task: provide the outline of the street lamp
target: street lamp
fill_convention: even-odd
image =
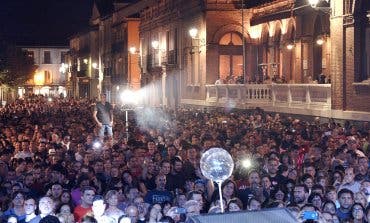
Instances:
[[[316,41],[317,44],[321,46],[322,45],[323,45],[325,41],[323,36],[318,36],[317,40]]]
[[[308,1],[311,6],[311,7],[315,8],[319,2],[321,0],[310,0]]]
[[[157,40],[153,40],[151,44],[154,49],[158,49],[159,45],[159,41]]]
[[[196,38],[198,33],[198,29],[193,27],[189,29],[189,34],[193,40],[194,39]]]
[[[128,115],[128,111],[133,109],[132,108],[131,106],[137,104],[137,96],[133,91],[129,89],[125,89],[121,94],[120,96],[123,104],[123,108],[125,112],[125,125],[126,137],[126,141],[128,141],[129,137],[129,128]]]
[[[286,47],[288,50],[292,50],[294,48],[294,44],[292,43],[288,43]]]
[[[331,9],[332,8],[328,7],[317,6],[323,2],[329,3],[331,1],[329,0],[308,0],[308,4],[314,9],[316,10],[320,10],[324,12],[325,13],[330,13]]]
[[[98,65],[95,61],[93,64],[92,62],[92,68],[97,69],[98,69]]]

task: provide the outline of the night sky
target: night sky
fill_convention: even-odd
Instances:
[[[88,22],[91,15],[93,0],[0,0],[0,38],[4,38],[12,41],[19,45],[68,45],[68,37],[88,27]]]

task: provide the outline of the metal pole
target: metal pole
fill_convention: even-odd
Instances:
[[[128,143],[129,136],[129,132],[128,128],[129,130],[128,115],[128,111],[126,108],[125,113],[125,117],[126,121],[125,125],[126,129],[126,140]]]
[[[242,70],[243,74],[244,84],[246,83],[246,67],[245,60],[246,56],[245,53],[246,55],[245,48],[245,44],[244,27],[244,0],[242,0],[242,38],[243,54],[243,66]]]

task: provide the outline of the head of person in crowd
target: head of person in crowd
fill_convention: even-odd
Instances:
[[[86,215],[82,217],[81,222],[82,223],[98,223],[96,219],[92,216],[88,215]]]
[[[261,210],[261,202],[257,199],[258,198],[253,197],[249,198],[247,205],[247,210],[252,211],[256,211]]]
[[[307,201],[317,208],[319,210],[321,210],[322,205],[324,201],[324,200],[321,194],[317,193],[311,193],[309,196]]]
[[[235,182],[231,180],[225,180],[222,184],[222,186],[221,187],[223,196],[228,200],[229,200],[237,195],[236,194],[237,187]]]
[[[338,210],[337,209],[337,214],[340,220],[347,219],[349,219],[350,215],[350,211],[352,206],[354,202],[354,195],[352,191],[348,189],[344,188],[345,189],[341,189],[338,193],[338,199],[340,206]]]
[[[358,203],[354,203],[351,208],[351,217],[354,221],[355,222],[359,222],[361,223],[366,221],[367,220],[366,211],[362,204]]]
[[[193,200],[189,200],[184,204],[184,208],[186,209],[186,214],[187,218],[189,218],[193,216],[200,215],[200,207],[197,201]]]
[[[204,208],[204,200],[203,193],[200,191],[193,190],[188,193],[187,198],[188,201],[192,200],[196,201],[199,207],[199,211],[202,211]]]
[[[131,205],[127,207],[125,211],[127,216],[131,219],[131,222],[137,222],[137,221],[139,218],[139,213],[138,209],[135,205]]]
[[[53,199],[51,197],[45,196],[39,200],[39,209],[40,215],[42,218],[48,215],[54,214],[55,209],[55,205]]]
[[[336,204],[332,201],[327,201],[323,203],[322,208],[322,212],[326,212],[332,214],[330,215],[335,215],[336,213]]]
[[[35,198],[27,196],[25,198],[24,205],[24,209],[26,216],[26,220],[27,222],[36,217],[35,210],[36,212],[37,206]]]
[[[243,205],[242,201],[238,198],[232,198],[227,204],[226,210],[230,212],[234,212],[243,210]]]
[[[96,192],[95,188],[94,188],[90,186],[86,186],[82,188],[81,193],[81,206],[85,208],[88,208],[92,206],[93,204],[94,197]]]
[[[294,186],[293,195],[294,201],[297,205],[301,207],[305,204],[306,204],[309,193],[309,191],[308,187],[304,184],[299,184]]]
[[[92,206],[92,208],[93,216],[97,219],[103,216],[104,213],[106,208],[106,204],[103,197],[100,195],[95,195],[93,199]]]
[[[17,217],[14,215],[12,215],[8,217],[6,223],[18,223]]]

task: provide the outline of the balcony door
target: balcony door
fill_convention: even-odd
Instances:
[[[224,80],[231,80],[231,79],[235,80],[239,77],[242,77],[243,71],[243,47],[242,38],[240,34],[235,32],[226,33],[219,41],[219,76]]]

